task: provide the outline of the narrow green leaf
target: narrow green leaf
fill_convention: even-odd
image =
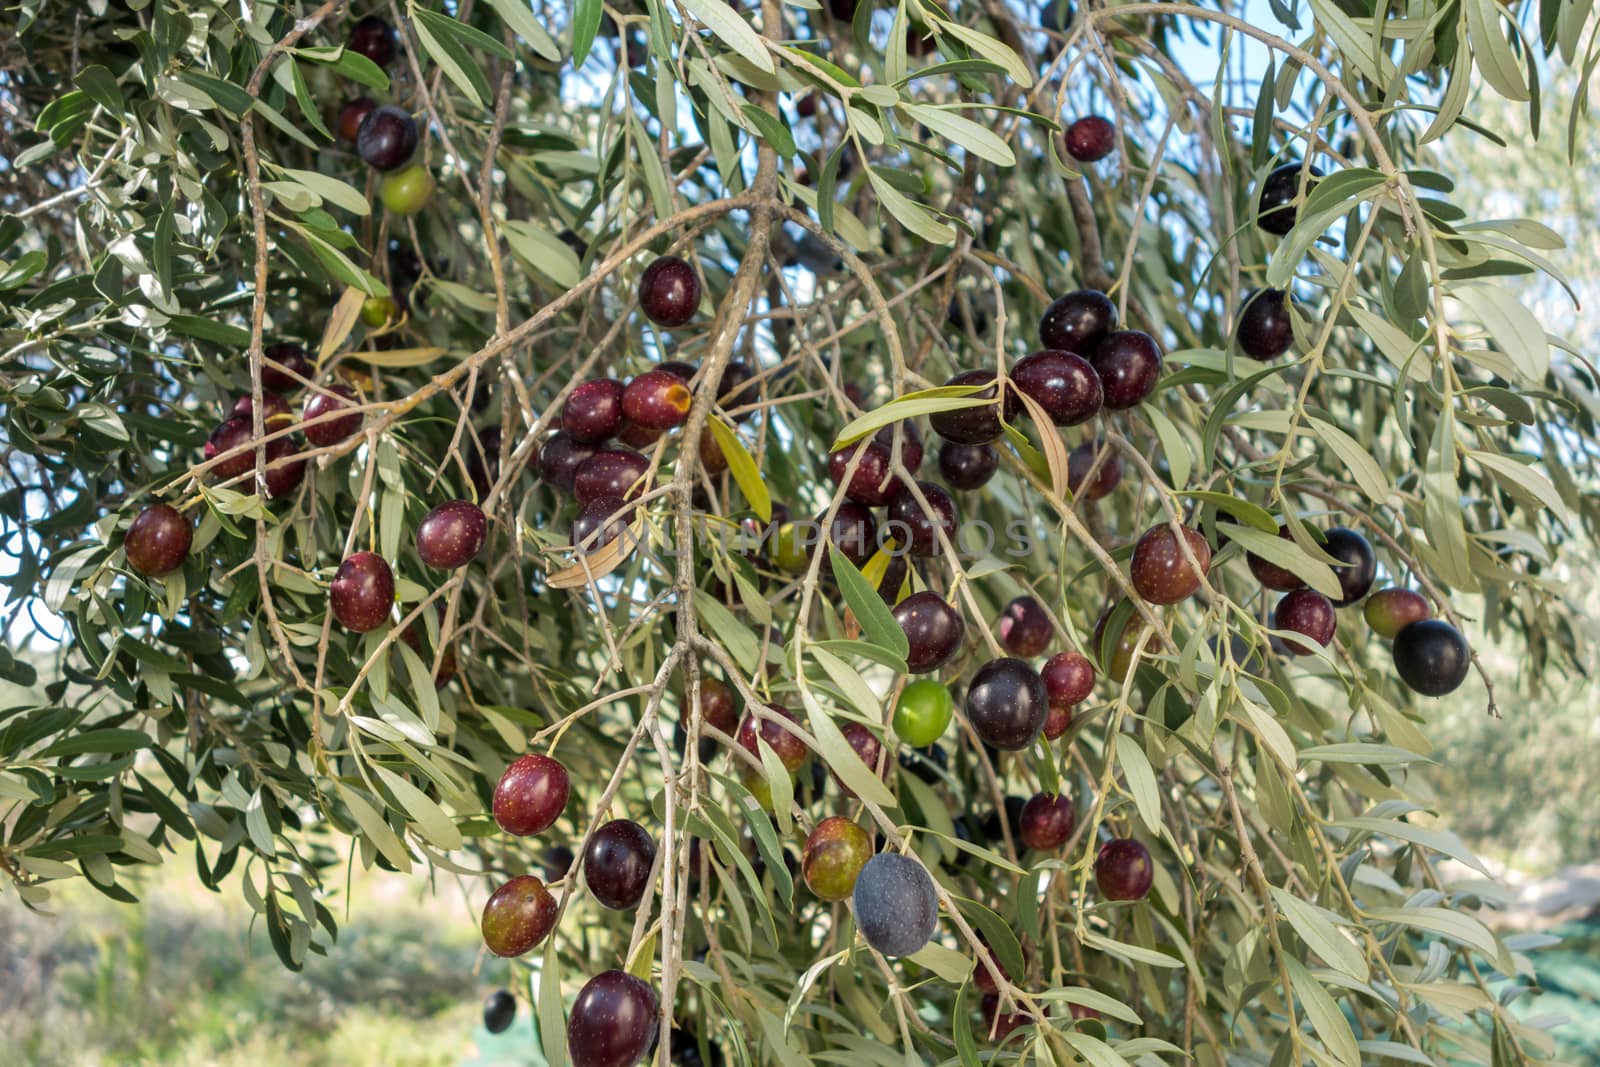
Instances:
[[[280,172],[311,191],[324,200],[331,202],[359,217],[370,214],[370,205],[363,194],[342,180],[317,172],[283,168]]]
[[[1322,419],[1310,416],[1309,421],[1316,434],[1335,454],[1351,474],[1356,484],[1372,502],[1381,506],[1387,502],[1392,493],[1392,487],[1386,474],[1371,452],[1343,430]]]
[[[1492,932],[1482,923],[1462,913],[1441,907],[1386,907],[1364,909],[1365,918],[1376,923],[1395,923],[1438,935],[1478,951],[1491,960],[1498,960],[1503,954],[1503,949]]]
[[[1463,0],[1466,19],[1467,36],[1471,44],[1471,51],[1480,72],[1488,83],[1507,100],[1522,102],[1531,99],[1527,83],[1513,50],[1501,28],[1502,7],[1494,0]]]
[[[905,633],[877,592],[850,560],[830,545],[829,556],[831,567],[844,599],[860,625],[864,636],[870,642],[891,652],[902,660],[908,655],[909,646]]]
[[[1123,768],[1126,784],[1135,801],[1140,818],[1151,833],[1159,833],[1162,824],[1159,795],[1155,774],[1143,749],[1136,738],[1127,733],[1117,733],[1114,745],[1117,763]]]
[[[869,166],[867,170],[869,181],[883,206],[910,231],[934,244],[949,244],[955,240],[956,232],[954,227],[937,219],[927,208],[907,198],[882,177],[877,170]]]
[[[931,941],[920,950],[908,957],[909,961],[932,971],[950,985],[961,985],[972,975],[975,962],[970,956]]]
[[[983,386],[942,386],[905,394],[853,420],[841,429],[829,450],[836,450],[846,447],[894,423],[921,415],[958,410],[997,403],[995,399],[974,398],[972,394],[982,391]]]
[[[413,3],[411,10],[413,17],[412,25],[424,50],[471,103],[479,107],[485,107],[492,94],[487,78],[477,62],[446,25],[450,24],[461,25],[453,19],[439,13],[417,8]]]
[[[513,220],[502,224],[501,231],[513,253],[558,285],[569,288],[578,284],[581,274],[581,261],[571,247],[531,220]]]
[[[801,688],[802,701],[807,711],[808,721],[824,762],[855,795],[864,801],[888,808],[896,806],[896,800],[880,779],[863,763],[828,713],[823,708],[809,688]]]
[[[1543,384],[1550,361],[1550,352],[1544,329],[1535,316],[1505,287],[1487,285],[1460,286],[1456,294],[1483,324],[1495,341],[1511,360],[1517,370],[1530,385]]]
[[[1179,968],[1184,965],[1180,959],[1151,949],[1115,940],[1091,930],[1085,930],[1082,935],[1084,942],[1092,947],[1123,960],[1161,968]]]
[[[754,104],[746,103],[741,106],[741,113],[755,128],[760,137],[772,147],[780,158],[786,159],[794,156],[797,150],[792,133],[781,120]]]
[[[732,49],[765,73],[775,73],[776,69],[760,35],[723,0],[681,0],[683,7],[698,21],[703,24]]]
[[[981,56],[1003,67],[1010,77],[1020,88],[1027,89],[1034,85],[1034,73],[1010,47],[995,39],[957,22],[940,20],[941,29],[949,32]]]
[[[394,796],[411,822],[415,824],[422,836],[437,847],[449,851],[460,848],[462,843],[460,831],[446,813],[430,798],[408,780],[380,765],[374,765],[374,769],[384,784]]]
[[[576,0],[575,11],[570,25],[572,32],[572,62],[574,70],[580,69],[587,60],[600,27],[604,13],[602,0]]]
[[[524,41],[539,55],[553,63],[561,61],[561,55],[558,47],[545,28],[534,17],[527,0],[489,0],[491,6],[511,30]]]
[[[1359,982],[1366,982],[1370,975],[1366,960],[1360,948],[1338,930],[1343,920],[1334,914],[1298,898],[1284,889],[1272,885],[1270,892],[1274,901],[1307,946],[1331,967]]]
[[[1466,455],[1491,472],[1498,480],[1502,481],[1513,494],[1526,497],[1551,510],[1559,521],[1568,524],[1570,520],[1565,503],[1550,480],[1533,467],[1507,455],[1482,451],[1468,451]]]
[[[1329,993],[1298,960],[1287,956],[1284,961],[1289,973],[1291,983],[1314,1030],[1326,1046],[1336,1062],[1347,1067],[1360,1067],[1362,1059],[1355,1037],[1345,1016]]]
[[[900,107],[909,116],[954,143],[990,162],[1006,167],[1015,165],[1015,155],[1009,146],[989,128],[944,108],[912,103],[901,103]]]
[[[547,941],[538,975],[537,1012],[541,1047],[548,1067],[565,1067],[569,1064],[560,981],[560,967],[557,938],[551,937]]]

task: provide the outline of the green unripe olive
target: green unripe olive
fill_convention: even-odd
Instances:
[[[894,732],[906,744],[916,748],[922,748],[932,744],[944,734],[953,716],[953,699],[947,687],[933,679],[920,679],[908,685],[901,693],[892,721]]]
[[[804,572],[810,565],[815,533],[814,524],[784,523],[772,536],[768,548],[769,557],[775,566],[786,572],[798,574]]]
[[[402,169],[385,175],[381,181],[379,190],[380,198],[386,210],[395,215],[410,216],[422,210],[431,196],[435,183],[430,171],[423,164],[413,164]]]
[[[391,297],[369,297],[363,302],[360,314],[362,322],[369,327],[378,328],[386,325],[394,319],[398,313],[398,305]]]

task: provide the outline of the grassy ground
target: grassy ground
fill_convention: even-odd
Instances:
[[[208,1067],[448,1067],[535,1062],[517,1054],[529,1047],[526,1017],[508,1034],[490,1039],[479,1023],[481,998],[510,977],[505,963],[482,959],[472,918],[449,892],[433,900],[419,881],[376,874],[360,877],[352,888],[351,919],[328,958],[315,958],[298,976],[284,970],[260,933],[248,933],[249,910],[231,884],[220,896],[206,892],[182,860],[174,859],[145,885],[140,906],[115,905],[80,883],[60,894],[56,918],[29,915],[12,899],[0,906],[0,1045],[3,1062],[41,1067],[119,1064]]]

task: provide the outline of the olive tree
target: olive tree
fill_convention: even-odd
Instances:
[[[23,905],[47,908],[53,882],[82,877],[112,900],[134,900],[141,868],[190,851],[208,888],[241,893],[287,967],[327,950],[349,865],[460,877],[536,1013],[550,1064],[625,1065],[646,1056],[750,1062],[1333,1063],[1524,1063],[1552,1056],[1552,1036],[1508,1010],[1534,989],[1530,942],[1495,935],[1472,912],[1493,896],[1486,869],[1422,800],[1436,697],[1490,716],[1537,715],[1537,679],[1572,673],[1586,655],[1580,583],[1596,522],[1594,368],[1518,298],[1530,273],[1562,286],[1559,235],[1533,219],[1474,218],[1454,202],[1443,146],[1493,159],[1500,141],[1468,104],[1489,93],[1538,130],[1551,59],[1583,72],[1547,137],[1580,143],[1596,46],[1587,2],[1269,0],[1271,4],[769,1],[261,3],[21,1],[4,41],[0,258],[8,636],[60,626],[45,677],[15,648],[0,667],[44,699],[0,710],[0,871]],[[1475,651],[1488,637],[1516,649],[1524,671],[1509,679]]]

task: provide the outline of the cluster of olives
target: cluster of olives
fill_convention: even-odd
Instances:
[[[125,543],[129,565],[141,573],[152,576],[167,575],[181,566],[192,545],[192,526],[175,508],[158,504],[145,509],[129,528]],[[287,398],[309,382],[314,369],[303,345],[286,341],[266,347],[261,374],[263,430],[271,433],[295,424]],[[216,461],[210,473],[221,482],[236,479],[255,470],[252,398],[242,395],[208,437],[204,447],[205,460]],[[337,445],[361,430],[362,413],[354,408],[356,393],[347,385],[337,383],[316,389],[303,405],[301,428],[307,442],[318,447]],[[293,434],[282,434],[265,443],[265,482],[267,499],[279,499],[296,489],[304,479],[305,463]],[[238,487],[252,494],[258,489],[254,477]]]
[[[614,378],[594,378],[579,382],[567,397],[560,415],[560,429],[542,443],[535,461],[540,479],[575,498],[578,508],[571,529],[573,545],[581,552],[591,552],[619,537],[654,465],[642,451],[687,421],[692,401],[691,388],[699,372],[694,364],[670,359],[624,383]],[[701,284],[690,264],[677,256],[660,256],[640,276],[637,301],[644,314],[655,324],[672,329],[690,322],[701,302]],[[733,409],[754,399],[753,372],[744,361],[734,360],[725,367],[718,385],[718,403]],[[727,468],[727,460],[709,427],[700,434],[699,462],[708,474],[718,474]]]
[[[620,970],[607,970],[591,978],[580,990],[567,1019],[567,1042],[574,1067],[629,1067],[643,1057],[656,1040],[659,1026],[657,993],[646,981]],[[593,830],[583,853],[582,868],[585,885],[598,903],[611,910],[634,910],[643,899],[656,860],[656,842],[644,828],[631,820],[616,818]],[[546,832],[565,811],[571,790],[567,768],[547,754],[531,753],[519,757],[505,771],[493,792],[492,811],[497,825],[505,832],[522,838]],[[516,957],[530,952],[549,936],[561,910],[543,878],[528,873],[511,878],[494,890],[483,908],[480,927],[486,948],[500,957]],[[567,876],[571,853],[552,849],[553,868],[544,872],[558,880]],[[500,1015],[508,1027],[515,1005]]]
[[[1383,638],[1393,639],[1393,659],[1398,674],[1408,687],[1423,695],[1442,696],[1458,688],[1470,667],[1470,651],[1461,633],[1447,623],[1432,619],[1430,606],[1421,593],[1393,586],[1373,593],[1378,561],[1369,540],[1354,530],[1336,526],[1317,535],[1322,551],[1339,564],[1333,570],[1341,593],[1336,599],[1308,586],[1298,574],[1251,551],[1245,555],[1250,572],[1265,589],[1284,593],[1272,612],[1272,628],[1302,637],[1273,639],[1273,649],[1288,655],[1306,655],[1331,644],[1337,628],[1337,609],[1362,604],[1368,626]],[[1152,605],[1173,605],[1197,593],[1214,557],[1211,544],[1194,528],[1161,524],[1146,531],[1137,542],[1131,559],[1130,582],[1139,597]],[[1120,679],[1130,667],[1132,651],[1143,634],[1144,620],[1132,616],[1110,652],[1107,670]],[[1101,617],[1095,640],[1099,648],[1111,610]],[[1293,535],[1287,525],[1279,525],[1279,537],[1290,541]]]
[[[409,111],[393,105],[381,105],[369,96],[359,96],[346,101],[337,112],[334,129],[340,139],[354,146],[363,161],[383,175],[378,191],[385,208],[395,215],[407,216],[415,214],[425,206],[434,188],[434,179],[424,164],[411,162],[421,139],[419,126]],[[379,16],[368,16],[355,23],[345,48],[366,57],[380,68],[387,68],[399,53],[398,37],[393,27]]]

